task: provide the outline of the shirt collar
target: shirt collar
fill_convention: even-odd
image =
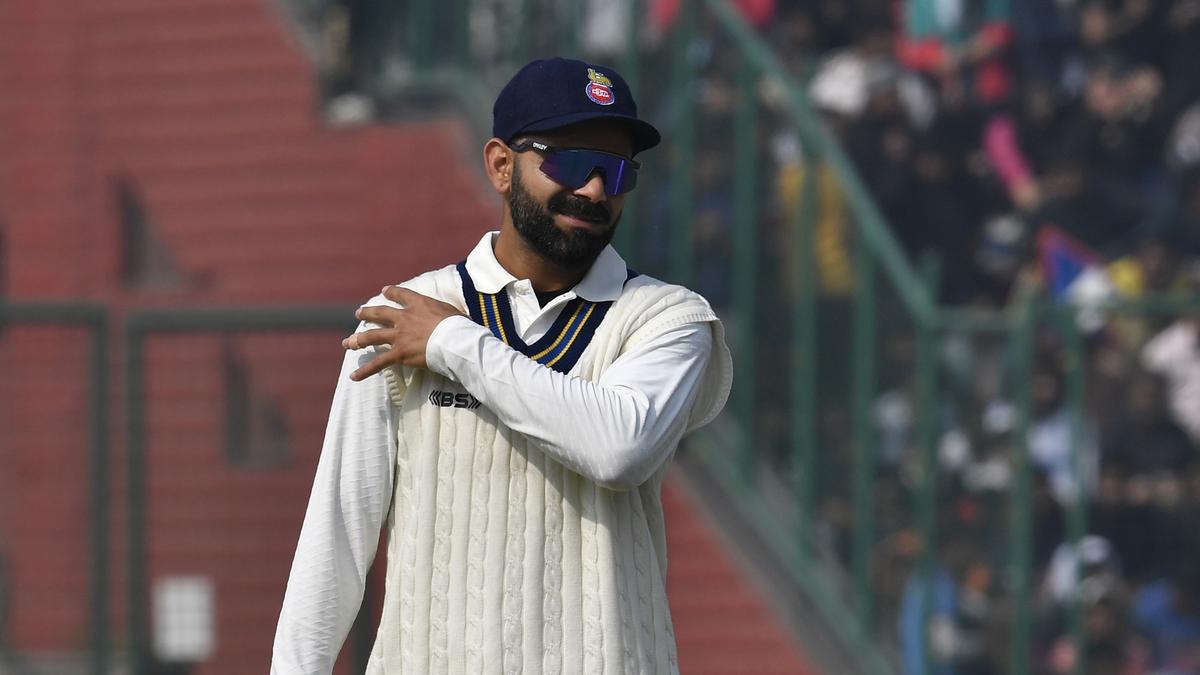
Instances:
[[[571,290],[580,297],[593,302],[600,302],[617,300],[627,279],[627,268],[624,259],[610,245],[605,247],[582,280]],[[493,247],[498,232],[487,232],[466,258],[467,271],[477,290],[483,293],[495,294],[518,280],[495,259]]]

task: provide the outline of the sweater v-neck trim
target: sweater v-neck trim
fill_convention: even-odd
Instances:
[[[564,374],[570,371],[594,336],[596,331],[613,303],[612,301],[594,302],[578,296],[567,302],[551,326],[541,338],[530,344],[524,342],[517,331],[507,291],[502,287],[497,293],[486,293],[477,289],[464,261],[456,265],[461,280],[464,302],[473,321],[489,329],[496,338],[539,363]],[[627,269],[625,282],[638,274]]]

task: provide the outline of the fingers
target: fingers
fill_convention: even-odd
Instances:
[[[387,306],[372,306],[359,308],[355,314],[360,320],[382,327],[357,332],[343,340],[343,349],[354,350],[375,346],[386,347],[384,353],[374,355],[373,359],[352,373],[351,380],[358,381],[364,379],[393,364],[400,364],[417,368],[426,368],[425,354],[430,335],[443,318],[461,313],[454,306],[410,290],[393,286],[382,289],[382,293],[387,300],[402,305],[403,309]]]
[[[428,298],[429,297],[400,286],[388,286],[383,289],[383,294],[386,298],[403,306],[407,306],[415,301]]]
[[[430,315],[440,318],[461,314],[460,310],[448,303],[403,287],[395,286],[383,288],[383,294],[386,298],[403,306],[406,311],[413,311],[426,316]],[[392,314],[396,321],[401,320],[401,315]]]
[[[358,309],[355,313],[355,317],[363,321],[387,327],[395,327],[400,321],[404,310],[385,306],[366,306]]]
[[[395,333],[394,329],[386,328],[378,328],[355,333],[343,340],[342,345],[344,349],[353,350],[361,349],[370,346],[387,345],[391,344]]]
[[[386,352],[378,355],[367,363],[353,372],[350,376],[351,380],[357,382],[378,373],[391,364],[392,358],[390,352]]]
[[[373,305],[361,307],[355,312],[356,318],[368,322],[391,327],[396,325],[402,318],[403,309],[415,301],[431,299],[426,296],[398,286],[386,286],[380,292],[387,299],[400,305],[400,308],[383,305]]]

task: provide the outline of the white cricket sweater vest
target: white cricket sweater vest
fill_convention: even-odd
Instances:
[[[638,488],[622,492],[601,487],[546,456],[532,441],[501,424],[486,407],[430,405],[447,392],[463,392],[461,385],[431,371],[406,368],[387,371],[390,394],[399,411],[397,464],[390,512],[385,599],[381,622],[367,670],[368,675],[466,673],[602,675],[678,672],[675,642],[666,594],[666,547],[660,489],[667,462]],[[687,426],[689,431],[711,421],[725,404],[731,381],[731,364],[720,322],[701,295],[641,275],[629,281],[569,374],[595,381],[625,349],[687,322],[709,322],[714,331],[713,350]],[[453,266],[420,276],[404,286],[465,309],[460,282]]]

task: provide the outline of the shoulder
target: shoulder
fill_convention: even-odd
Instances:
[[[450,302],[458,299],[461,294],[461,287],[457,270],[455,265],[448,265],[441,268],[429,271],[399,283],[393,284],[443,301]],[[396,303],[388,299],[381,294],[377,294],[362,304],[362,306],[382,306],[399,307]]]
[[[623,331],[624,349],[634,349],[670,335],[676,340],[706,354],[699,387],[700,393],[693,404],[686,429],[690,431],[708,423],[720,412],[728,398],[732,381],[732,359],[725,337],[724,325],[703,295],[682,286],[666,282],[647,275],[640,275],[629,280],[613,308],[613,313],[617,315],[617,330]]]
[[[683,286],[666,282],[647,275],[638,275],[627,282],[614,308],[620,308],[621,313],[629,313],[640,317],[648,324],[655,324],[665,328],[684,323],[718,321],[718,317],[707,300],[702,295]]]
[[[708,303],[700,294],[684,286],[667,282],[649,275],[639,273],[627,281],[622,292],[621,299],[626,299],[659,301],[664,300],[674,301],[697,300]]]

